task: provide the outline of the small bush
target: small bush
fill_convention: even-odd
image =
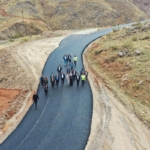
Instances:
[[[114,45],[110,47],[112,48],[110,49],[115,50],[119,50],[119,46],[118,45]]]
[[[132,42],[129,41],[124,43],[123,48],[132,48],[133,46]]]
[[[105,35],[109,38],[111,37],[111,34],[109,33]]]
[[[147,35],[143,37],[142,36],[141,40],[145,40],[150,39],[150,35]]]
[[[115,33],[119,31],[119,29],[117,29],[113,28],[113,32]]]
[[[140,89],[140,85],[136,84],[135,83],[132,87],[134,88],[132,89],[139,90]]]
[[[137,41],[138,40],[137,36],[133,36],[135,37],[132,37],[132,41]]]
[[[28,42],[29,40],[29,38],[24,38],[23,37],[22,42]]]
[[[10,39],[10,42],[14,42],[14,39]]]
[[[17,33],[14,35],[13,36],[14,39],[19,38],[22,36],[18,33]]]

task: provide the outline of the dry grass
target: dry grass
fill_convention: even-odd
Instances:
[[[143,31],[141,28],[137,28],[128,31],[128,34],[126,34],[126,29],[122,29],[122,30],[105,36],[93,43],[91,47],[86,54],[87,59],[89,63],[91,63],[92,68],[108,83],[110,87],[113,87],[114,84],[115,90],[125,93],[128,96],[131,103],[129,104],[134,106],[135,113],[140,119],[145,120],[150,124],[150,115],[149,117],[150,109],[150,98],[149,94],[150,90],[150,52],[149,35],[150,29],[142,25]],[[123,57],[119,57],[118,54],[119,51],[124,51],[126,50],[129,52]],[[95,51],[101,50],[99,49],[106,49],[97,55],[93,55]],[[136,55],[134,51],[139,50],[142,52],[141,55]],[[127,101],[121,101],[127,106],[129,105]]]
[[[0,1],[1,8],[5,10],[6,14],[4,12],[0,11],[0,17],[1,21],[0,30],[4,30],[5,26],[9,27],[16,22],[19,22],[23,20],[22,17],[22,10],[23,12],[24,21],[29,22],[33,22],[35,26],[46,30],[49,29],[54,29],[52,30],[61,29],[73,29],[97,27],[115,25],[120,24],[127,23],[130,21],[138,21],[142,19],[140,18],[146,19],[149,17],[135,5],[133,4],[128,0],[127,1],[121,0],[114,1],[114,0],[107,1],[103,0],[99,1],[100,0],[95,0],[91,2],[88,0],[81,0],[83,1],[78,0],[74,3],[71,1],[64,1],[60,2],[56,1],[46,1],[30,0],[31,4],[30,6],[26,3],[24,3],[28,1],[8,0],[7,2],[3,0]],[[26,18],[33,18],[38,20],[36,22]],[[17,6],[18,3],[20,3],[20,7]],[[43,25],[44,22],[47,26]]]

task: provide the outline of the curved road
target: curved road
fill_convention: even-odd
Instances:
[[[65,81],[65,84],[62,88],[59,84],[58,88],[51,89],[51,87],[49,84],[49,96],[45,97],[43,89],[40,87],[38,88],[38,92],[40,99],[38,103],[38,110],[34,110],[34,106],[32,106],[22,121],[17,128],[0,146],[0,150],[83,150],[86,146],[90,131],[92,111],[92,93],[90,87],[87,82],[84,87],[77,87],[74,83],[73,87],[69,87]],[[78,63],[76,69],[78,73],[83,67],[82,60],[82,52],[88,45],[90,43],[96,39],[108,33],[113,30],[110,28],[92,34],[86,35],[72,35],[63,40],[60,45],[48,58],[43,71],[44,76],[49,76],[52,71],[56,75],[56,69],[59,63],[63,66],[63,71],[66,72],[66,68],[63,65],[63,55],[70,53],[72,56],[77,55],[78,59]]]

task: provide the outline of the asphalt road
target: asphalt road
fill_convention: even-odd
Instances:
[[[67,86],[67,81],[65,81],[65,85],[63,87],[59,85],[59,87],[51,88],[49,83],[49,92],[47,98],[44,94],[44,91],[42,87],[38,87],[38,94],[40,98],[38,105],[38,110],[34,110],[34,105],[30,108],[26,115],[15,131],[0,145],[0,150],[83,150],[86,146],[90,131],[92,111],[92,93],[89,85],[87,82],[82,88],[81,85],[78,88],[75,83],[73,87]],[[61,42],[59,47],[49,56],[46,62],[45,66],[43,70],[43,74],[49,78],[52,71],[56,75],[56,69],[59,63],[63,67],[63,71],[66,72],[66,68],[63,64],[63,55],[66,54],[77,55],[78,59],[76,70],[78,72],[83,68],[82,57],[82,52],[91,42],[105,34],[113,30],[111,29],[106,29],[102,31],[87,35],[83,34],[79,35],[78,34],[69,36]]]

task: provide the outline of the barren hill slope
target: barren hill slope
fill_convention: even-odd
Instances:
[[[150,17],[150,8],[149,10],[150,5],[150,1],[148,0],[132,0],[135,5],[136,5]]]
[[[25,0],[18,1],[16,0],[8,0],[7,2],[4,0],[0,0],[0,20],[1,24],[0,25],[1,31],[14,25],[15,23],[22,22],[26,25],[27,24],[34,28],[36,32],[38,30],[42,31],[50,29],[54,30],[63,29],[73,29],[86,28],[106,26],[131,22],[132,21],[139,21],[147,19],[149,14],[149,10],[144,7],[142,2],[138,0],[100,0],[102,1],[96,0],[91,1],[89,0]],[[147,0],[143,0],[145,1],[144,5],[147,6]],[[29,31],[21,34],[29,34],[30,30]],[[19,31],[14,31],[17,32]]]

